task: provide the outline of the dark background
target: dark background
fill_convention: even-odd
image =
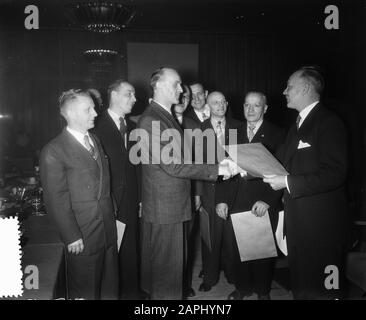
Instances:
[[[138,14],[126,30],[105,36],[83,30],[68,20],[64,6],[73,0],[36,0],[32,1],[9,0],[0,2],[0,114],[11,115],[9,119],[0,119],[0,139],[4,145],[11,143],[15,131],[21,128],[31,135],[35,147],[39,149],[49,140],[60,132],[61,126],[56,97],[63,91],[71,88],[94,87],[103,91],[113,79],[127,76],[126,42],[188,43],[199,44],[199,80],[210,90],[221,90],[230,103],[230,112],[235,118],[242,119],[242,103],[245,93],[250,90],[260,90],[267,94],[269,104],[268,119],[287,128],[296,117],[295,113],[287,108],[282,93],[289,75],[300,66],[314,63],[322,68],[326,83],[324,98],[325,104],[340,115],[348,128],[350,149],[349,195],[353,216],[366,218],[365,190],[366,172],[364,168],[366,143],[365,120],[365,22],[366,2],[353,0],[335,1],[310,0],[306,1],[230,0],[136,0],[123,2],[137,7]],[[94,48],[105,48],[115,50],[120,54],[110,66],[102,69],[87,61],[82,51]],[[26,30],[24,26],[24,7],[29,4],[37,5],[40,12],[40,30]],[[340,30],[327,30],[324,26],[325,15],[324,8],[330,4],[338,6],[340,18]],[[147,102],[140,100],[133,111],[135,115],[140,114]],[[146,95],[137,91],[137,99]]]

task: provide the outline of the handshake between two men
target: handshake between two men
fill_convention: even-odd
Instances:
[[[228,158],[226,158],[222,160],[219,165],[219,171],[218,175],[223,176],[223,180],[226,180],[238,174],[240,174],[243,176],[244,176],[248,173],[246,171],[242,169],[234,162],[230,159]]]

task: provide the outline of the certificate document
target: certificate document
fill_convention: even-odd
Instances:
[[[288,173],[277,159],[260,143],[251,143],[247,144],[231,145],[224,146],[231,159],[242,169],[248,172],[251,176],[263,178],[265,174],[266,175],[287,175]]]
[[[241,262],[272,257],[277,257],[277,252],[273,233],[268,212],[262,217],[256,217],[250,210],[249,211],[231,214],[231,218],[236,240],[238,246]]]

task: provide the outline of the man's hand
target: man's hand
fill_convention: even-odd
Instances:
[[[264,175],[263,183],[264,182],[270,184],[271,188],[276,191],[279,190],[286,188],[286,176],[268,175]]]
[[[241,170],[233,161],[227,158],[221,161],[219,165],[219,172],[218,174],[223,176],[223,179],[226,180],[239,173]]]
[[[266,213],[270,206],[266,203],[262,201],[257,201],[253,206],[251,211],[255,216],[260,217],[264,216],[265,212]]]
[[[201,197],[197,195],[195,197],[195,210],[198,211],[200,209],[201,205]]]
[[[220,203],[216,205],[216,212],[220,218],[224,219],[225,220],[227,219],[228,215],[228,205],[225,203]]]
[[[84,250],[84,246],[83,241],[82,239],[78,239],[78,240],[70,244],[68,244],[68,252],[71,253],[78,255],[79,254]]]

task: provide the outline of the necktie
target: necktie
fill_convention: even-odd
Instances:
[[[119,118],[120,122],[120,128],[119,130],[122,136],[123,141],[126,148],[126,141],[125,136],[127,132],[127,127],[126,125],[123,117],[121,117]]]
[[[301,117],[302,116],[298,115],[296,121],[296,125],[298,131],[299,128]]]
[[[85,146],[86,146],[89,153],[90,153],[94,160],[98,159],[97,158],[97,153],[94,147],[90,144],[89,137],[90,136],[86,135],[84,136],[84,140]]]
[[[254,133],[255,125],[253,124],[248,124],[248,138],[249,142],[251,142],[255,134]]]
[[[202,116],[203,121],[206,121],[204,120],[208,119],[208,117],[203,111]]]
[[[225,144],[224,133],[221,127],[221,121],[218,121],[217,124],[216,128],[216,132],[217,138],[220,144],[223,145]]]

